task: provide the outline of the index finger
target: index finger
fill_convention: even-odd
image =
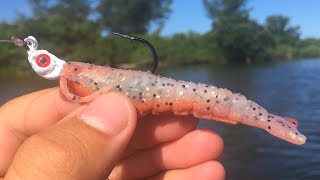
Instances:
[[[52,88],[32,93],[12,100],[1,106],[0,111],[0,177],[4,176],[5,173],[16,151],[26,138],[42,130],[58,121],[78,107],[79,105],[69,101],[60,93],[59,88]]]

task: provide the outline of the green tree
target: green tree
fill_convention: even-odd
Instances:
[[[300,26],[290,26],[290,18],[285,16],[279,15],[274,15],[267,17],[265,27],[272,35],[276,45],[274,50],[273,55],[275,59],[292,59],[298,56],[299,52],[297,48],[298,41],[300,40],[299,27]],[[313,51],[309,51],[307,52],[311,52]]]
[[[212,25],[212,41],[217,43],[217,45],[221,52],[228,62],[236,63],[240,63],[256,61],[261,59],[265,60],[270,58],[271,49],[274,43],[273,43],[271,35],[268,32],[264,31],[264,28],[256,22],[249,19],[249,10],[245,8],[246,0],[203,0],[208,13],[213,22]],[[263,42],[270,37],[270,40]]]
[[[271,15],[273,16],[268,16],[266,20],[266,24],[265,26],[273,35],[275,37],[276,43],[281,44],[295,45],[296,43],[299,39],[300,34],[299,31],[300,27],[298,26],[290,26],[290,18],[285,16],[279,15]]]
[[[129,33],[134,34],[142,34],[147,33],[149,28],[152,23],[158,26],[157,32],[159,32],[163,26],[165,21],[168,17],[171,11],[170,6],[173,0],[151,0],[153,1],[143,0],[100,0],[97,8],[99,16],[98,21],[103,28],[108,31],[112,31]]]
[[[298,52],[298,57],[307,58],[309,58],[320,57],[320,39],[310,38],[300,40],[297,44]]]
[[[224,17],[231,17],[248,18],[248,15],[249,11],[245,6],[247,0],[203,0],[203,2],[205,6],[208,13],[208,15],[214,22],[219,20]]]
[[[92,10],[90,4],[90,0],[68,1],[70,0],[29,0],[29,1],[34,13],[33,17],[21,17],[17,22],[23,35],[34,35],[41,43],[41,48],[45,48],[52,51],[60,57],[71,59],[82,60],[89,58],[87,56],[93,57],[91,56],[95,54],[90,53],[94,47],[93,45],[100,36],[96,29],[97,27],[95,23],[89,19]]]
[[[6,43],[0,43],[0,78],[5,78],[7,79],[15,77],[25,77],[29,73],[32,71],[26,71],[26,70],[29,66],[28,67],[28,62],[26,54],[26,50],[22,47],[18,47],[12,44]],[[9,40],[11,36],[21,37],[18,30],[18,26],[15,24],[0,22],[0,25],[1,39],[5,39]]]
[[[72,17],[72,20],[78,19],[79,20],[85,20],[88,16],[90,14],[91,10],[90,6],[91,2],[90,0],[79,0],[75,1],[69,0],[29,0],[29,2],[32,7],[33,12],[35,17],[51,15],[58,14],[68,17]]]
[[[0,66],[4,66],[9,65],[12,61],[12,59],[16,59],[18,50],[18,48],[14,47],[14,45],[7,43],[0,43]],[[0,23],[1,40],[2,39],[7,39],[9,40],[11,36],[15,35],[17,27],[18,26],[6,23],[2,22],[4,23]]]
[[[186,33],[179,33],[175,34],[169,38],[167,38],[167,46],[160,50],[165,51],[166,56],[165,57],[165,61],[169,64],[190,64],[203,63],[207,63],[211,61],[216,60],[214,52],[212,52],[213,48],[212,49],[211,44],[208,44],[206,40],[206,36],[190,31]]]

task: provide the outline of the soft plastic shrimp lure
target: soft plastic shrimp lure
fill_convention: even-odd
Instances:
[[[155,115],[167,112],[172,112],[177,115],[187,115],[191,114],[196,117],[201,118],[220,121],[232,124],[242,123],[247,125],[264,129],[268,132],[277,137],[292,143],[300,145],[305,143],[306,137],[297,131],[298,123],[295,119],[285,118],[270,114],[263,108],[254,102],[247,99],[242,95],[237,93],[233,93],[226,89],[200,83],[196,84],[192,82],[178,81],[168,78],[157,76],[149,72],[134,71],[117,69],[78,62],[66,62],[45,50],[37,50],[38,42],[34,37],[30,36],[22,41],[14,37],[10,42],[19,46],[25,46],[28,51],[28,59],[35,72],[46,79],[59,79],[61,92],[71,101],[79,103],[83,103],[91,101],[99,94],[111,91],[123,93],[131,99],[141,117],[150,113]],[[127,38],[137,40],[146,44],[153,50],[152,45],[140,38],[126,35],[121,35]],[[154,72],[157,63],[155,63],[152,71]]]

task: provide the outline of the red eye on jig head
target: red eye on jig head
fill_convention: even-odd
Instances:
[[[49,55],[45,54],[41,54],[37,56],[36,60],[36,64],[40,67],[44,68],[48,66],[50,64],[51,60]]]

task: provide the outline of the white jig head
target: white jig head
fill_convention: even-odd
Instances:
[[[45,78],[50,80],[57,79],[59,76],[66,62],[58,58],[54,55],[45,50],[37,50],[38,44],[37,40],[32,36],[30,36],[26,38],[25,37],[24,41],[29,49],[27,52],[28,52],[28,60],[35,72],[39,75]]]

